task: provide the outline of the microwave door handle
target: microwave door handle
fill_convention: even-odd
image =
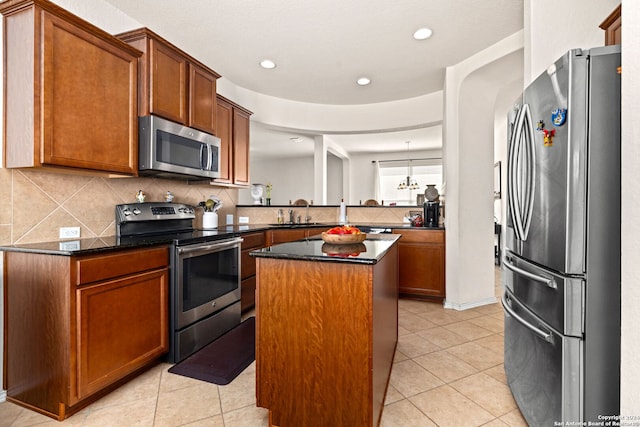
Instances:
[[[200,158],[200,169],[203,170],[205,165],[203,161],[203,155],[205,148],[206,150],[206,145],[201,143],[199,152]]]
[[[507,297],[506,291],[502,298],[501,302],[506,313],[512,317],[518,322],[531,331],[547,342],[553,344],[553,335],[533,325],[515,313],[513,309],[509,306],[508,302],[513,301]]]
[[[210,171],[211,169],[212,171],[213,163],[213,147],[209,144],[207,144],[207,163],[206,170]]]
[[[548,287],[552,289],[557,289],[557,285],[554,279],[541,276],[531,272],[527,271],[516,266],[511,263],[509,257],[505,257],[503,261],[505,268],[515,273],[537,282],[542,283]]]

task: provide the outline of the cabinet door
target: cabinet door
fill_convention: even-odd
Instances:
[[[271,230],[267,232],[268,238],[268,244],[272,245],[289,242],[306,238],[307,237],[307,233],[306,229],[300,229],[275,230]]]
[[[132,174],[137,172],[137,57],[47,12],[43,12],[43,30],[42,41],[43,68],[41,100],[44,110],[39,118],[42,131],[40,163],[45,164]],[[40,134],[37,121],[35,135]]]
[[[445,298],[444,280],[444,265],[445,261],[444,247],[442,244],[426,243],[400,243],[398,244],[399,250],[399,292],[403,293],[423,296]]]
[[[621,5],[620,5],[598,26],[605,31],[605,45],[614,45],[622,43],[621,36],[621,27],[622,23],[621,14]]]
[[[256,275],[255,275],[241,281],[241,312],[243,313],[255,306]]]
[[[189,64],[189,126],[193,127],[212,134],[216,134],[216,81],[217,77],[203,68],[193,64]]]
[[[220,162],[220,177],[214,180],[219,183],[233,183],[233,157],[232,153],[233,133],[233,109],[232,105],[222,99],[218,98],[216,108],[217,112],[216,135],[221,139]]]
[[[150,88],[150,112],[182,124],[187,124],[187,108],[186,104],[187,94],[187,61],[179,52],[152,38],[150,42]]]
[[[249,114],[237,109],[233,110],[233,144],[234,184],[244,186],[249,186],[249,141],[250,123]]]
[[[77,371],[78,397],[83,398],[120,379],[168,351],[168,269],[165,268],[76,289],[77,316],[76,321],[77,347],[79,351],[77,362]]]

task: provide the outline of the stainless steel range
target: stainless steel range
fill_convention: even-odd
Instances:
[[[170,317],[170,351],[166,359],[170,362],[178,362],[205,346],[240,323],[241,318],[240,255],[242,238],[238,237],[229,238],[229,233],[213,230],[198,230],[193,228],[195,207],[183,204],[158,202],[154,203],[137,203],[117,205],[115,211],[117,236],[120,243],[136,243],[141,245],[165,243],[171,243]]]

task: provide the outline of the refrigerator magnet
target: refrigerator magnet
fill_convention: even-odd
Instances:
[[[543,136],[544,146],[547,147],[551,147],[553,144],[553,138],[555,135],[555,129],[549,130],[543,129],[542,132],[543,132]]]
[[[542,131],[544,128],[544,121],[542,120],[538,120],[536,124],[536,130],[538,131]]]
[[[554,126],[561,126],[565,123],[566,119],[566,114],[567,110],[564,108],[558,108],[554,110],[553,110],[551,114],[552,121]]]

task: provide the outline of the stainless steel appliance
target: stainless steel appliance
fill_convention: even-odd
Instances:
[[[510,134],[508,144],[508,212],[505,232],[504,283],[505,335],[504,365],[509,385],[522,414],[531,426],[564,425],[602,421],[602,416],[619,414],[620,340],[620,48],[615,46],[588,50],[572,50],[560,58],[525,90],[509,118]]]
[[[424,203],[423,211],[424,209],[424,224],[423,222],[424,227],[438,227],[439,221],[439,217],[440,203],[435,201],[428,201]]]
[[[220,174],[220,139],[210,134],[169,121],[153,115],[139,117],[139,163],[138,167],[140,175],[149,175],[189,179],[201,178],[218,178]]]
[[[119,243],[153,244],[166,242],[171,245],[170,267],[171,271],[169,312],[170,350],[166,360],[170,362],[178,362],[205,346],[240,323],[241,319],[240,255],[242,238],[238,237],[229,238],[227,233],[214,230],[197,230],[192,227],[195,211],[193,206],[174,203],[134,203],[116,206],[116,231]]]

